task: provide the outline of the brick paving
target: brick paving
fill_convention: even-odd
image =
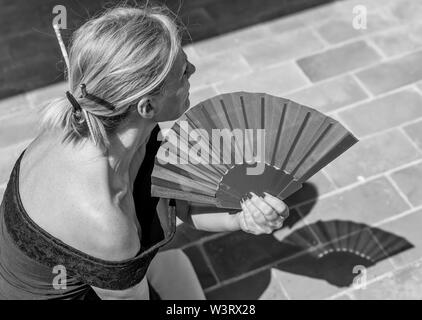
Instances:
[[[64,0],[58,2],[54,0],[0,0],[0,84],[0,98],[6,97],[49,85],[63,80],[63,70],[64,66],[51,24],[57,13],[53,13],[53,7],[60,5],[65,7],[67,18],[67,28],[62,31],[64,43],[67,43],[73,30],[103,8],[109,8],[115,5],[120,1],[106,0],[96,0],[86,1]],[[249,0],[248,5],[244,6],[244,0],[158,0],[153,3],[163,3],[179,16],[189,33],[184,36],[183,42],[196,41],[219,35],[254,24],[279,17],[324,3],[330,2],[334,0]],[[245,33],[239,32],[239,41],[244,41],[243,35],[250,36],[250,31]],[[149,1],[129,1],[130,6],[136,3],[142,4]]]
[[[422,239],[420,231],[422,220],[422,61],[422,2],[415,0],[347,0],[333,3],[256,25],[185,46],[186,52],[198,69],[191,82],[191,99],[192,105],[216,94],[235,90],[262,91],[286,97],[315,108],[339,120],[360,138],[360,142],[316,175],[298,192],[286,200],[292,210],[286,226],[270,235],[253,236],[242,232],[212,233],[194,230],[185,225],[179,225],[175,239],[167,247],[181,247],[192,260],[208,299],[422,299]],[[29,142],[36,132],[37,110],[44,101],[64,94],[64,84],[58,84],[0,101],[0,196],[17,155]],[[368,8],[368,28],[363,31],[354,30],[351,23],[353,6],[363,4]],[[363,265],[366,282],[356,282],[352,275],[354,265]],[[197,12],[197,21],[215,16],[221,8]],[[346,250],[366,253],[365,258]],[[163,123],[164,128],[172,123]]]

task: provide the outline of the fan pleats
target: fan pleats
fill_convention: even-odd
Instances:
[[[153,194],[157,196],[170,197],[205,204],[211,204],[221,207],[240,208],[239,200],[245,195],[245,190],[268,191],[283,199],[300,189],[302,184],[313,175],[357,142],[356,138],[337,121],[313,109],[286,99],[260,93],[237,92],[221,95],[205,100],[185,113],[172,127],[158,153],[153,175]],[[265,169],[261,176],[244,177],[247,171],[260,164]]]

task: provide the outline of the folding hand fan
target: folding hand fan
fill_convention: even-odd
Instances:
[[[216,96],[200,103],[189,110],[176,122],[168,133],[157,154],[155,166],[152,175],[152,196],[185,200],[197,205],[225,208],[240,209],[240,199],[251,191],[261,195],[265,191],[283,200],[299,189],[305,181],[353,145],[358,140],[337,121],[315,110],[286,99],[262,93],[237,92]]]
[[[413,247],[406,239],[380,229],[372,228],[368,225],[357,223],[351,221],[333,220],[327,221],[318,221],[308,226],[303,227],[295,231],[287,237],[282,240],[285,243],[289,243],[307,250],[313,256],[318,259],[325,257],[332,253],[348,253],[362,258],[371,263],[375,263],[386,258]]]

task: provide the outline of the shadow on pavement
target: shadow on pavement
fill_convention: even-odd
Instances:
[[[377,228],[373,228],[367,225],[351,221],[335,220],[320,221],[296,230],[277,244],[281,246],[294,246],[296,250],[296,256],[293,251],[290,257],[272,267],[283,272],[312,278],[324,280],[336,287],[343,288],[351,286],[367,269],[388,258],[414,247],[404,238]],[[257,274],[209,292],[207,296],[208,299],[249,299],[254,300],[259,299],[272,282],[271,269],[267,269]]]
[[[273,261],[271,268],[287,273],[324,280],[336,287],[343,288],[351,286],[365,270],[388,258],[413,247],[405,238],[365,224],[346,220],[338,220],[318,221],[312,224],[303,226],[299,223],[306,216],[310,214],[317,200],[318,192],[315,186],[307,182],[302,189],[285,201],[290,207],[305,201],[310,201],[310,205],[305,206],[307,211],[299,213],[293,210],[281,230],[282,237],[265,235],[257,236],[233,233],[220,239],[212,240],[216,243],[205,244],[205,248],[213,267],[221,280],[225,281],[269,264]],[[207,292],[207,299],[243,299],[254,300],[259,299],[268,288],[272,280],[270,268],[252,275],[236,281],[231,281],[227,284]],[[241,260],[244,255],[247,259]]]

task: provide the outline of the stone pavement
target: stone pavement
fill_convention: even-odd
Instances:
[[[66,26],[62,31],[63,40],[67,44],[73,31],[89,18],[96,14],[104,8],[109,8],[125,1],[108,0],[34,0],[0,0],[0,84],[0,99],[62,81],[64,64],[57,43],[52,26],[52,20],[66,9]],[[324,3],[330,2],[334,0],[248,0],[248,5],[244,5],[244,0],[159,0],[155,1],[141,0],[126,1],[129,5],[148,3],[152,4],[162,3],[178,14],[179,19],[183,22],[189,32],[183,39],[184,42],[201,40],[271,19],[279,17]]]
[[[285,226],[271,235],[254,236],[241,232],[211,233],[194,230],[183,224],[179,225],[176,237],[168,247],[180,247],[189,255],[209,299],[422,299],[422,100],[422,2],[418,0],[349,0],[334,3],[189,45],[184,48],[197,70],[191,81],[191,105],[216,94],[238,90],[264,92],[285,97],[317,109],[339,120],[360,139],[358,143],[312,178],[302,189],[287,200],[292,212]],[[36,133],[37,110],[44,101],[64,93],[65,85],[59,84],[0,101],[0,195],[15,159]],[[366,30],[356,30],[352,28],[353,7],[358,4],[366,6],[368,13]]]

